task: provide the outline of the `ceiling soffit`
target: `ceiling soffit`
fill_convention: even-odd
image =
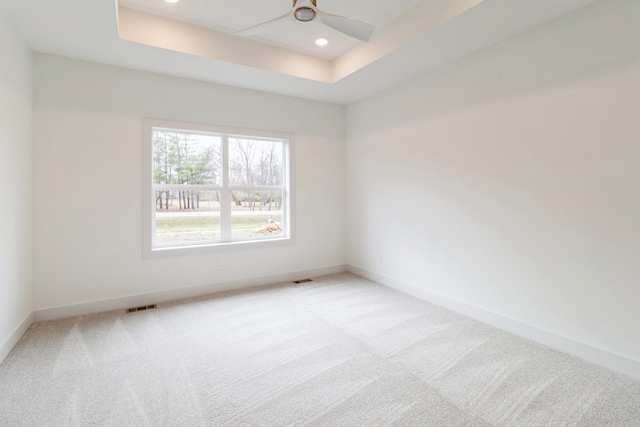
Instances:
[[[0,0],[0,14],[4,15],[31,49],[35,52],[143,71],[343,105],[347,105],[514,36],[593,3],[600,3],[595,0],[423,0],[407,12],[377,29],[369,43],[356,42],[351,48],[334,57],[320,57],[278,46],[263,44],[256,40],[231,36],[233,29],[223,29],[181,21],[146,11],[118,6],[117,2],[148,1],[144,0]],[[339,10],[330,11],[348,16],[355,16]],[[227,3],[230,12],[238,7]],[[209,6],[218,2],[205,1]],[[262,19],[256,15],[250,19]]]
[[[236,36],[207,27],[124,7],[116,1],[119,39],[127,41],[190,55],[240,65],[324,83],[334,83],[356,72],[464,13],[484,0],[434,0],[422,2],[385,26],[376,30],[368,44],[360,42],[334,59],[328,59]]]

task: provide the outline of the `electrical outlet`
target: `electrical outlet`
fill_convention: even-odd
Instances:
[[[223,269],[224,265],[222,260],[217,260],[216,263],[217,269]]]

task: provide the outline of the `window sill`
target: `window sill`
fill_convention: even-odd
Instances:
[[[231,251],[254,249],[262,249],[292,245],[295,241],[290,237],[275,238],[256,241],[253,240],[204,244],[200,245],[178,246],[173,246],[153,248],[145,248],[143,252],[143,259],[153,259],[173,257],[201,255],[227,253]]]

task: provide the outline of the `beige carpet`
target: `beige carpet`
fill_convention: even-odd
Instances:
[[[281,284],[246,292],[238,292],[162,304],[155,310],[129,314],[114,312],[34,324],[0,368],[0,426],[386,426],[640,426],[640,383],[349,274],[339,274],[299,285]]]

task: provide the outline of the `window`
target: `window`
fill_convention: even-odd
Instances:
[[[289,160],[292,141],[292,135],[272,132],[235,129],[145,119],[144,146],[144,241],[145,255],[175,253],[174,250],[200,250],[233,244],[283,241],[291,238],[291,199]]]

